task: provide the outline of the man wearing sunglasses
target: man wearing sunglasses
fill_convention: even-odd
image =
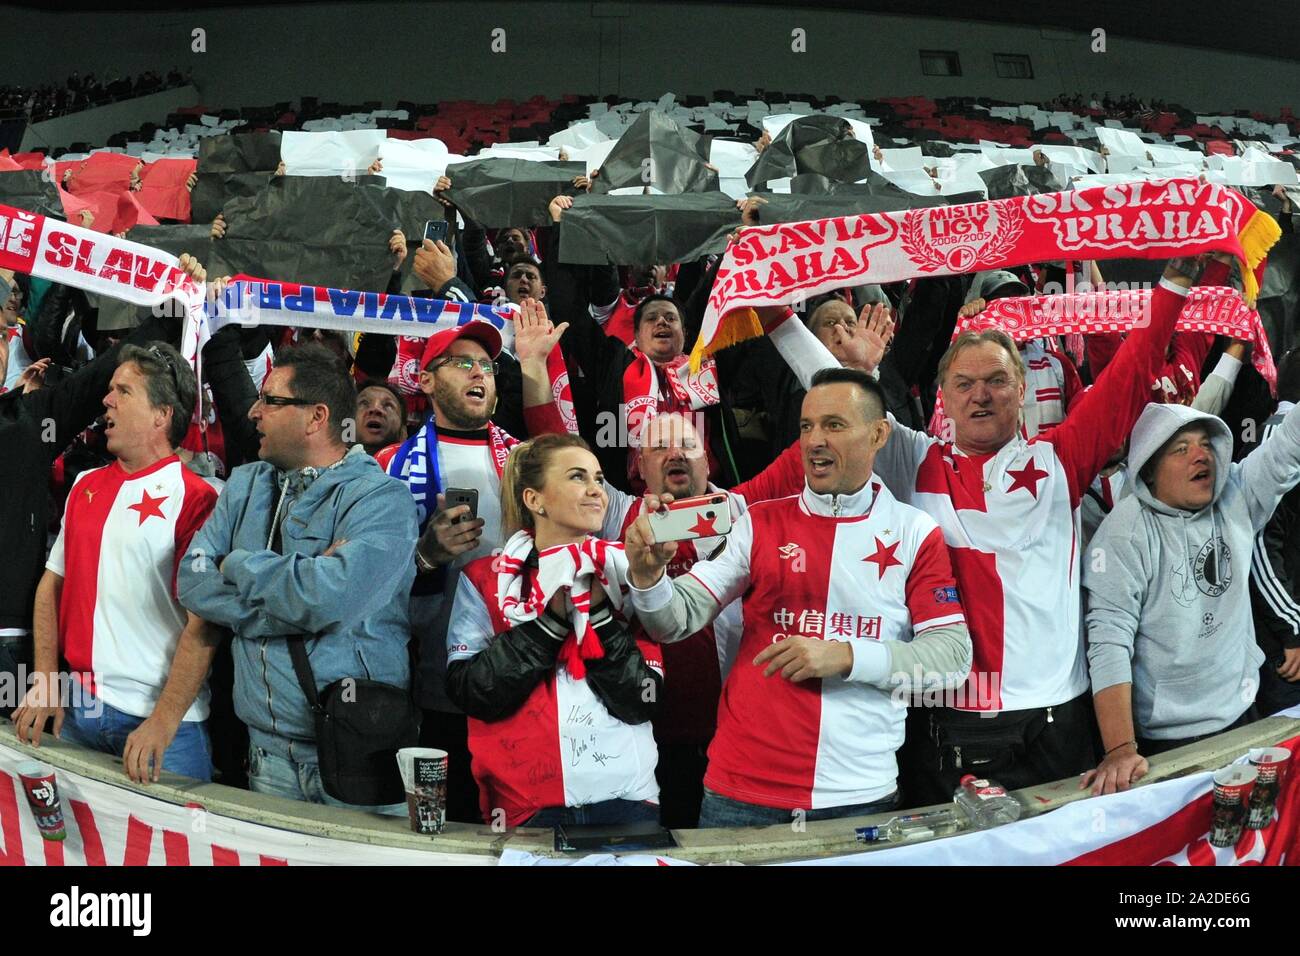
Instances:
[[[252,790],[317,803],[340,805],[321,785],[313,716],[292,665],[285,637],[304,634],[317,687],[356,676],[401,687],[409,686],[409,619],[406,599],[414,574],[415,511],[409,492],[386,476],[362,446],[344,443],[344,422],[356,416],[356,389],[343,363],[326,347],[310,343],[280,352],[249,415],[256,426],[260,461],[234,469],[212,515],[194,539],[177,581],[181,600],[192,611],[234,631],[235,711],[249,727],[249,782]]]

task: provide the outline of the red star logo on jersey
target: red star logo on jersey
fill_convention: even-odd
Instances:
[[[701,512],[697,517],[697,522],[688,530],[699,537],[705,537],[716,536],[718,532],[715,530],[716,516],[707,518]]]
[[[1038,482],[1047,477],[1049,472],[1038,469],[1035,461],[1032,457],[1027,464],[1019,471],[1008,469],[1007,473],[1014,478],[1012,485],[1006,490],[1008,494],[1020,488],[1024,488],[1030,491],[1032,496],[1036,499]]]
[[[142,500],[136,504],[128,506],[129,510],[137,511],[139,518],[139,525],[142,525],[147,518],[154,516],[166,520],[160,508],[160,504],[167,500],[167,496],[163,495],[156,498],[150,496],[147,491],[142,489]]]
[[[877,565],[879,572],[879,579],[883,578],[885,571],[892,566],[902,566],[902,562],[894,556],[901,542],[896,542],[887,546],[877,537],[875,538],[876,552],[864,558],[864,562],[871,562]]]

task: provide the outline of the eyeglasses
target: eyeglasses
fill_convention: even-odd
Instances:
[[[468,357],[452,357],[439,362],[435,368],[450,366],[465,372],[472,372],[476,367],[485,375],[496,376],[498,369],[498,363],[488,359],[476,359]]]
[[[272,395],[268,395],[263,393],[258,395],[257,402],[266,406],[272,407],[295,406],[311,406],[318,403],[309,399]]]

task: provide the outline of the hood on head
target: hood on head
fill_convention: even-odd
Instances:
[[[1002,298],[1010,296],[1025,296],[1031,294],[1028,286],[1014,273],[1004,270],[993,270],[979,273],[975,276],[966,299],[966,304],[978,298],[989,299],[991,293],[1003,290],[1003,294],[997,297]],[[1007,289],[1002,288],[1008,286],[1014,287]]]
[[[1177,432],[1192,424],[1204,424],[1208,430],[1215,459],[1215,477],[1212,504],[1218,499],[1228,480],[1232,456],[1232,435],[1227,425],[1219,418],[1180,404],[1148,403],[1131,432],[1128,460],[1128,470],[1132,481],[1126,485],[1126,490],[1131,489],[1145,505],[1163,513],[1171,514],[1179,511],[1157,500],[1141,476],[1142,469]]]

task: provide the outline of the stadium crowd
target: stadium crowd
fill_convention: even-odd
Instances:
[[[555,196],[548,226],[486,229],[453,205],[454,174],[434,187],[454,226],[445,241],[391,233],[394,285],[408,256],[419,296],[511,306],[505,330],[477,320],[423,340],[312,329],[226,326],[204,346],[202,388],[180,353],[181,320],[144,310],[135,328],[99,331],[98,310],[80,290],[2,271],[7,393],[0,397],[0,524],[12,564],[0,602],[0,670],[32,674],[31,690],[9,710],[23,740],[49,734],[122,756],[129,777],[146,782],[165,770],[299,800],[344,805],[323,786],[314,717],[293,648],[305,645],[317,686],[357,677],[409,689],[421,713],[420,743],[449,751],[449,819],[512,826],[659,820],[667,827],[754,825],[846,816],[947,800],[968,771],[1017,789],[1073,776],[1096,793],[1127,789],[1148,773],[1148,757],[1300,704],[1300,417],[1300,353],[1280,356],[1275,401],[1248,363],[1250,343],[1173,328],[1192,287],[1242,285],[1229,257],[1216,253],[1167,261],[1151,295],[1151,322],[1129,334],[1016,342],[1000,329],[953,330],[998,299],[1105,282],[1106,263],[1045,262],[1022,268],[842,289],[791,308],[757,309],[765,335],[718,353],[707,383],[688,364],[721,258],[599,266],[561,262],[557,239],[574,197]],[[703,522],[684,540],[657,541],[653,528],[673,502],[714,493],[731,531]],[[1146,103],[1093,95],[1054,103],[1138,112]],[[217,296],[227,280],[187,254],[181,266]],[[737,201],[745,226],[759,223],[762,199]],[[1293,207],[1280,191],[1282,233],[1294,234]],[[58,700],[63,671],[76,674],[78,694]],[[929,430],[939,399],[946,428]],[[583,193],[600,171],[573,181]]]
[[[34,87],[12,86],[0,87],[0,116],[26,116],[33,123],[107,104],[183,86],[188,79],[174,66],[166,75],[151,70],[132,78],[115,73],[101,79],[88,72],[84,77],[76,71],[63,82]]]

